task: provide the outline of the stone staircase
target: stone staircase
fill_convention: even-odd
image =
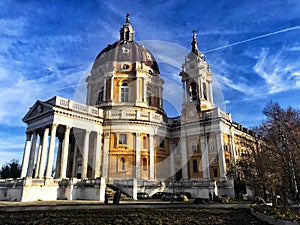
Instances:
[[[114,194],[115,194],[118,189],[118,188],[110,184],[108,184],[106,185],[105,194],[107,194],[108,198],[109,201],[113,201]],[[122,201],[126,200],[124,201],[128,200],[132,200],[132,197],[123,192],[122,191],[121,189],[121,197],[120,199],[121,201],[124,200]]]

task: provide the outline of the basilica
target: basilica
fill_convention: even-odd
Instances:
[[[158,191],[188,191],[195,197],[207,197],[209,192],[234,196],[233,182],[229,172],[235,165],[240,155],[252,148],[257,148],[256,134],[231,120],[231,115],[223,111],[214,103],[212,73],[204,55],[198,48],[196,33],[193,33],[190,52],[182,60],[182,71],[177,75],[181,77],[182,87],[178,92],[183,98],[181,116],[169,119],[164,108],[164,82],[154,55],[146,48],[134,41],[135,31],[127,15],[125,22],[121,27],[119,40],[103,49],[96,57],[89,75],[86,79],[87,91],[85,104],[72,100],[57,96],[45,101],[38,100],[29,110],[23,119],[27,126],[22,166],[21,177],[5,187],[0,185],[0,200],[28,201],[66,199],[87,199],[103,201],[107,185],[116,187],[136,199],[139,191],[147,192],[151,195]]]

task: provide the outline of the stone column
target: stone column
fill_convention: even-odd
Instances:
[[[198,91],[197,95],[199,96],[197,96],[200,100],[202,97],[202,85],[201,87],[202,83],[201,85],[201,79],[199,75],[197,78],[197,93]]]
[[[86,103],[87,105],[91,105],[90,97],[91,95],[91,85],[89,82],[87,85],[87,90]],[[97,97],[98,99],[98,96]],[[97,99],[96,100],[97,102]]]
[[[139,102],[140,102],[139,88],[139,79],[137,76],[136,81],[136,103]]]
[[[111,76],[111,81],[110,94],[110,100],[113,101],[114,86],[114,78],[115,77]]]
[[[209,92],[210,94],[209,93],[210,97],[210,102],[213,103],[213,94],[212,81],[209,81],[208,86],[209,84]]]
[[[181,156],[181,161],[182,165],[181,163],[182,169],[182,179],[188,179],[188,174],[187,157],[187,148],[186,137],[184,136],[183,135],[180,139]]]
[[[100,177],[101,174],[100,173],[101,157],[100,159],[101,150],[102,136],[102,132],[96,132],[96,145],[94,150],[94,154],[93,167],[94,171],[93,178],[97,178]]]
[[[152,134],[150,134],[149,137],[149,144],[150,160],[150,180],[154,180],[155,179],[154,170],[155,166],[154,161],[154,139]]]
[[[224,150],[223,146],[224,146],[223,138],[223,134],[222,132],[218,132],[216,135],[217,146],[218,154],[218,160],[220,172],[220,178],[221,180],[225,180],[226,178],[226,167]]]
[[[102,174],[104,178],[108,178],[108,166],[109,156],[108,158],[109,150],[110,134],[109,132],[105,132],[104,135],[104,140],[103,153]]]
[[[29,161],[30,150],[31,140],[31,134],[30,132],[26,132],[26,139],[25,143],[23,156],[22,163],[21,178],[26,177]]]
[[[56,165],[55,174],[55,178],[58,178],[60,174],[61,160],[62,149],[63,143],[63,138],[59,138],[58,151],[57,150]]]
[[[42,178],[44,177],[45,167],[47,153],[48,143],[49,128],[45,128],[43,136],[43,140],[42,147],[40,163],[39,168],[38,174],[38,178]]]
[[[39,143],[37,155],[35,169],[34,177],[37,178],[38,176],[39,169],[40,165],[41,156],[42,146],[42,142],[43,140],[41,135],[39,135]]]
[[[142,78],[142,81],[143,85],[142,83],[143,87],[143,102],[147,102],[147,90],[145,78]]]
[[[140,150],[141,144],[141,135],[140,133],[136,133],[136,166],[135,164],[136,172],[136,177],[137,179],[140,178],[140,166],[141,154],[140,155],[141,148]]]
[[[27,173],[27,177],[32,177],[33,175],[33,169],[35,156],[36,150],[37,133],[38,132],[34,131],[33,134],[31,146],[29,159],[29,163]]]
[[[57,124],[52,124],[50,140],[48,155],[47,165],[46,170],[46,178],[51,178],[53,164],[54,156],[55,141],[56,137]]]
[[[182,89],[183,97],[182,95],[183,99],[183,103],[186,103],[187,102],[187,98],[186,95],[187,97],[186,88],[186,82],[184,81],[182,81]]]
[[[201,86],[200,93],[200,97],[203,98],[204,98],[203,85],[203,77],[201,76],[199,77],[200,81],[200,88]]]
[[[61,160],[60,175],[59,177],[62,178],[66,178],[67,167],[68,159],[69,140],[70,132],[71,127],[67,126],[66,127],[66,128],[64,136],[63,147],[61,156]]]
[[[88,161],[89,145],[89,139],[90,131],[88,130],[86,130],[84,142],[84,145],[82,157],[82,173],[81,178],[83,179],[87,178]]]
[[[107,89],[106,85],[107,81],[107,79],[106,81],[107,77],[104,78],[104,82],[103,95],[103,101],[106,101],[106,93]]]
[[[159,101],[159,107],[162,107],[163,103],[162,94],[162,87],[160,86],[158,87]]]
[[[234,166],[236,163],[236,157],[237,159],[236,154],[236,150],[234,138],[234,128],[232,127],[230,127],[230,137],[231,145],[232,161],[234,162],[232,162]]]
[[[203,174],[203,178],[206,179],[210,179],[209,161],[208,146],[207,140],[206,138],[206,134],[202,135],[201,136],[201,152],[202,158],[201,158]]]
[[[73,158],[72,173],[72,177],[77,177],[76,171],[77,163],[77,149],[78,149],[75,141],[74,146],[73,152],[74,150]]]

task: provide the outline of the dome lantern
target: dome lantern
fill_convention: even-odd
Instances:
[[[130,23],[129,16],[128,12],[126,16],[126,21],[122,28],[120,30],[120,41],[122,41],[126,43],[126,42],[130,42],[134,41],[134,29],[132,25]]]

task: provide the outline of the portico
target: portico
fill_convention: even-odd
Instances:
[[[102,149],[102,130],[103,114],[102,110],[56,96],[52,99],[46,102],[37,102],[31,109],[23,119],[28,125],[23,160],[21,176],[24,177],[44,178],[48,179],[55,178],[60,178],[58,179],[77,177],[78,175],[82,178],[98,178],[101,174],[100,168],[101,162],[100,157]],[[89,166],[89,159],[94,159],[91,164]],[[77,164],[80,158],[81,165]],[[44,120],[39,120],[42,115]],[[40,144],[37,148],[38,139]],[[84,137],[82,143],[82,135]],[[78,170],[81,166],[81,171]],[[56,169],[54,170],[54,164]]]

